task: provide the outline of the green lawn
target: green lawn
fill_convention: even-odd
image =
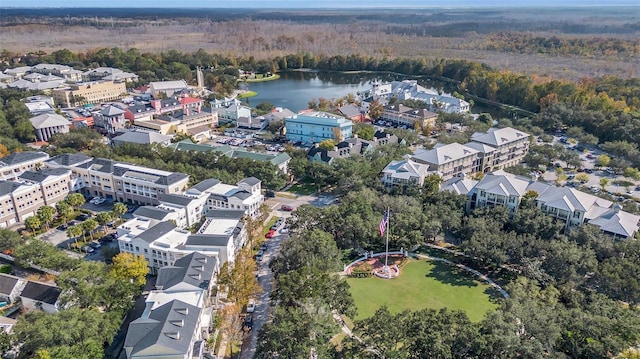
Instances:
[[[289,192],[294,193],[300,195],[308,195],[316,193],[317,187],[313,184],[300,184],[299,183],[292,185],[288,190]]]
[[[248,91],[238,95],[237,98],[239,99],[248,98],[252,97],[257,96],[257,92],[253,91]]]
[[[372,316],[379,307],[386,305],[392,313],[397,313],[407,309],[413,311],[425,308],[439,309],[445,307],[451,309],[459,309],[465,311],[473,323],[481,320],[486,312],[498,307],[499,294],[489,285],[476,280],[472,274],[444,263],[428,261],[424,260],[412,260],[403,267],[398,278],[387,280],[376,278],[347,278],[348,283],[351,287],[351,292],[358,310],[357,320]]]

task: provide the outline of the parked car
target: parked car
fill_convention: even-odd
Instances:
[[[246,316],[243,323],[243,330],[247,332],[252,330],[253,324],[253,319],[251,314],[250,314]]]
[[[285,227],[281,229],[280,232],[280,233],[285,234],[287,234],[289,231],[287,227]]]
[[[294,210],[294,208],[288,205],[282,205],[281,208],[281,210],[290,212]]]
[[[81,250],[86,253],[91,253],[95,252],[94,248],[93,248],[89,246],[86,245],[82,247]]]
[[[253,313],[255,310],[255,301],[254,299],[250,299],[247,305],[246,312],[249,313]]]
[[[262,251],[266,251],[268,248],[268,244],[265,242],[264,244],[263,242],[260,248]]]
[[[93,241],[88,244],[91,248],[96,249],[97,249],[101,248],[101,244],[99,242]]]
[[[56,228],[58,229],[56,230],[64,231],[68,229],[68,225],[66,224],[62,224]]]
[[[102,200],[102,198],[98,196],[99,197],[95,197],[89,201],[92,204],[97,204],[98,201]]]
[[[80,221],[84,221],[90,218],[91,216],[89,214],[81,213],[83,214],[79,214],[75,219]]]
[[[265,234],[265,238],[272,238],[275,234],[275,230],[270,230],[269,232]]]
[[[270,190],[267,190],[265,193],[265,197],[270,198],[274,198],[275,196],[275,192]]]
[[[106,200],[106,198],[100,198],[92,203],[96,204],[94,205],[99,205],[105,202]]]

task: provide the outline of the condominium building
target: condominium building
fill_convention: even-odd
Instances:
[[[512,215],[517,212],[523,197],[530,193],[535,204],[539,208],[545,213],[564,222],[566,228],[573,228],[587,223],[599,227],[601,231],[616,238],[627,238],[632,237],[638,232],[640,216],[622,211],[619,205],[614,205],[611,201],[568,187],[559,187],[500,171],[496,171],[486,175],[467,192],[469,209],[499,206],[507,207]],[[442,188],[446,190],[455,191],[461,187],[452,182],[468,181],[464,177],[452,181]]]
[[[399,104],[385,105],[380,120],[389,121],[394,124],[402,126],[403,125],[410,129],[414,129],[416,126],[421,129],[433,127],[438,116],[437,114],[426,109],[418,109]]]
[[[150,82],[149,87],[149,92],[154,99],[158,99],[164,97],[171,97],[177,94],[188,90],[188,86],[185,80],[177,80],[175,81],[164,81]]]
[[[489,129],[486,133],[479,132],[472,134],[471,141],[473,142],[487,145],[495,149],[491,151],[490,161],[487,161],[486,166],[481,171],[493,171],[516,165],[525,157],[528,152],[529,148],[530,135],[510,127],[500,128],[501,129],[493,128]]]
[[[404,160],[400,161],[393,161],[384,168],[382,172],[382,183],[386,186],[401,186],[401,187],[410,185],[421,186],[423,185],[429,169],[429,165],[428,165],[413,161],[410,156],[406,156]]]
[[[429,171],[437,174],[445,181],[451,178],[481,171],[480,170],[480,162],[477,150],[467,146],[456,143],[452,143],[447,145],[437,144],[432,150],[418,150],[411,156],[412,160],[429,166]]]
[[[26,151],[22,152],[16,152],[0,159],[0,180],[15,180],[23,173],[28,170],[35,170],[40,169],[49,158],[48,154],[43,152]]]
[[[53,158],[45,164],[50,168],[66,168],[72,171],[73,188],[88,196],[99,196],[116,201],[125,202],[141,205],[160,205],[159,196],[163,194],[173,194],[180,193],[187,188],[189,176],[185,174],[158,170],[136,165],[105,159],[96,158],[89,160],[80,156],[73,158],[66,155]]]
[[[312,111],[297,114],[291,117],[285,118],[286,136],[287,140],[293,142],[301,142],[307,144],[319,143],[325,140],[333,140],[337,142],[351,138],[352,134],[353,122],[343,117],[319,111]]]
[[[201,182],[196,190],[200,190],[208,186],[210,187],[204,190],[210,193],[207,202],[207,207],[209,211],[216,210],[242,210],[247,215],[254,217],[259,216],[260,207],[264,201],[264,197],[261,193],[261,181],[253,177],[242,179],[236,186],[222,183],[218,180],[212,179]]]
[[[117,100],[123,97],[127,92],[125,82],[103,81],[98,82],[84,83],[72,85],[66,88],[52,90],[52,95],[56,103],[65,107],[74,107],[86,104],[92,104]]]
[[[0,181],[0,227],[4,228],[20,222],[24,222],[25,219],[34,215],[40,207],[47,205],[52,206],[61,201],[68,195],[71,181],[71,171],[64,169],[46,169],[41,171],[26,171],[15,180],[9,181]]]

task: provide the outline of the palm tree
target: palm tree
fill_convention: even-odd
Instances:
[[[81,226],[82,225],[76,225],[68,228],[66,233],[69,238],[74,238],[74,241],[77,242],[77,238],[85,232]]]
[[[40,228],[41,227],[41,223],[40,219],[36,216],[31,216],[33,217],[30,217],[25,220],[25,224],[26,228],[30,230],[34,235],[36,231],[36,230]]]
[[[49,206],[42,206],[37,210],[37,214],[36,215],[40,221],[44,224],[47,230],[49,230],[49,224],[53,221],[56,210],[53,207]]]
[[[97,228],[98,224],[98,222],[94,219],[90,219],[83,222],[82,227],[85,231],[88,231],[92,240],[93,240],[93,231]]]
[[[63,222],[66,224],[73,212],[73,209],[70,204],[65,201],[61,201],[56,204],[56,209],[59,217],[62,218]]]
[[[65,201],[71,205],[74,209],[77,209],[84,204],[86,200],[85,199],[83,195],[79,193],[74,193],[67,196]]]
[[[119,203],[115,203],[114,206],[113,210],[114,214],[118,216],[119,219],[122,219],[122,217],[126,212],[127,214],[128,209],[126,204],[118,202]]]

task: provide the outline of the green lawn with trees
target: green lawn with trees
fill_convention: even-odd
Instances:
[[[389,280],[381,279],[376,277],[362,278],[348,278],[347,281],[358,312],[356,319],[362,319],[370,317],[381,307],[386,305],[393,314],[407,310],[414,311],[427,308],[432,309],[438,309],[445,308],[465,311],[472,322],[479,322],[487,312],[498,308],[496,301],[500,296],[490,286],[475,279],[473,275],[463,270],[444,263],[425,260],[412,260],[401,268],[399,277]]]

